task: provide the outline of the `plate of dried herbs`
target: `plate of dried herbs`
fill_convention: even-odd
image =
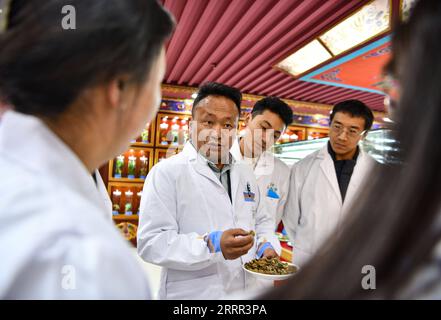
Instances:
[[[284,280],[290,277],[298,271],[299,267],[291,263],[283,262],[276,258],[269,259],[267,258],[262,258],[260,259],[255,259],[248,262],[243,265],[244,270],[250,274],[258,278],[270,280]]]

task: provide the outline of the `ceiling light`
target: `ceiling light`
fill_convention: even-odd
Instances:
[[[391,0],[374,0],[364,6],[356,12],[298,50],[274,66],[279,69],[292,75],[296,78],[323,63],[390,30],[391,26]],[[411,2],[413,0],[406,0]]]
[[[279,68],[295,76],[297,76],[314,67],[332,58],[332,56],[318,40],[314,40],[308,44],[276,65]]]
[[[376,0],[365,6],[360,10],[337,25],[319,37],[324,44],[331,51],[333,55],[338,55],[386,31],[390,29],[390,0]]]

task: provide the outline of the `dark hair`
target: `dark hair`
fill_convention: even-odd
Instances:
[[[327,298],[351,299],[356,298],[399,298],[420,267],[430,260],[434,249],[441,237],[439,218],[441,207],[440,191],[441,187],[441,148],[439,148],[439,122],[441,118],[441,91],[438,86],[441,81],[441,63],[439,59],[441,26],[441,1],[419,0],[407,25],[396,30],[393,35],[393,57],[396,67],[390,70],[401,69],[398,79],[402,89],[396,121],[398,130],[397,136],[402,148],[402,155],[405,166],[381,166],[373,173],[369,175],[368,182],[352,208],[339,237],[335,235],[329,240],[330,248],[322,248],[309,262],[287,285],[269,293],[266,298],[276,299]],[[376,270],[376,290],[362,290],[361,285],[361,270],[364,265],[373,265]],[[416,298],[424,293],[420,287],[412,298]]]
[[[61,114],[80,94],[86,88],[109,81],[119,76],[127,76],[130,83],[139,84],[144,82],[154,60],[158,55],[164,42],[171,33],[174,26],[173,18],[154,0],[96,0],[92,1],[72,0],[13,0],[10,7],[9,22],[6,32],[0,34],[0,95],[18,111],[27,114],[51,117]],[[66,5],[74,6],[76,14],[76,29],[64,30],[62,26],[62,8]]]
[[[266,110],[267,110],[276,114],[282,119],[286,126],[290,125],[293,120],[293,112],[290,106],[277,97],[270,96],[257,101],[251,113],[253,117],[261,114]]]
[[[365,119],[365,130],[369,130],[372,126],[374,118],[372,111],[362,102],[358,100],[346,100],[336,104],[333,109],[330,116],[331,123],[336,113],[340,112],[345,113],[353,117],[359,117]]]
[[[192,115],[195,108],[200,101],[209,96],[222,96],[227,98],[233,101],[237,107],[240,115],[241,109],[242,94],[239,90],[235,88],[224,84],[213,82],[207,82],[200,86],[198,90],[197,96],[193,102]]]

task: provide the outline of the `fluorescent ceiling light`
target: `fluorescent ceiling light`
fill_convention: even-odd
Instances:
[[[277,67],[295,76],[299,75],[312,68],[332,58],[332,56],[318,40],[314,40],[302,48],[282,61],[277,64]]]
[[[383,32],[387,31],[390,27],[390,0],[375,0],[366,6],[325,33],[319,38],[326,45],[333,55],[338,55],[370,39]]]
[[[341,54],[389,30],[391,25],[391,0],[374,0],[323,34],[275,65],[275,67],[284,71],[296,77]],[[413,0],[406,0],[411,2]]]

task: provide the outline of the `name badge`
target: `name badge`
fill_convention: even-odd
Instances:
[[[246,190],[247,191],[243,192],[244,197],[244,201],[249,202],[255,202],[255,193],[251,192],[251,189],[250,184],[251,183],[247,182]]]

